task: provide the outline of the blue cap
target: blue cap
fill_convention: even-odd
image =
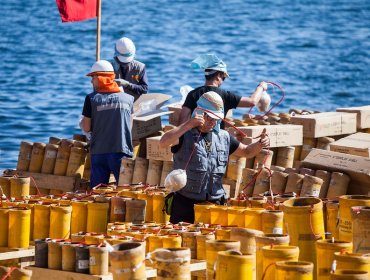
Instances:
[[[191,62],[191,67],[194,69],[198,69],[211,70],[220,71],[224,73],[229,77],[228,73],[227,72],[227,67],[225,63],[219,58],[216,55],[212,54],[205,54],[199,56]],[[207,71],[208,75],[215,73],[211,71],[211,72]]]

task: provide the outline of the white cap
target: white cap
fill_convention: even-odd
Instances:
[[[136,48],[132,40],[126,37],[124,37],[116,41],[115,48],[115,55],[118,59],[120,61],[123,63],[127,63],[131,62],[134,58],[136,53]]]
[[[212,118],[217,119],[223,119],[224,117],[224,104],[222,99],[220,95],[214,91],[210,91],[205,93],[201,96],[197,102],[197,107],[195,110],[197,109],[204,110],[204,112]]]
[[[113,66],[112,65],[109,61],[103,60],[98,60],[100,61],[96,61],[92,66],[90,70],[90,73],[87,74],[87,76],[91,76],[94,75],[95,72],[114,72]]]

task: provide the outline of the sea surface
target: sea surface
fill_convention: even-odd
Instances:
[[[184,84],[196,88],[204,83],[202,71],[190,69],[190,63],[198,54],[215,53],[227,63],[231,78],[224,83],[223,88],[235,91],[241,95],[249,95],[260,81],[273,81],[285,89],[286,97],[274,112],[282,112],[294,107],[322,111],[335,111],[336,107],[370,105],[370,0],[261,0],[255,1],[243,0],[192,0],[186,1],[102,0],[101,59],[112,59],[115,41],[124,35],[132,38],[137,48],[137,59],[146,63],[151,92],[173,95],[169,103],[178,102],[181,98],[179,90]],[[85,75],[95,61],[96,37],[96,19],[72,23],[62,23],[55,2],[50,0],[21,1],[2,0],[0,10],[0,169],[16,167],[20,141],[47,142],[50,135],[67,139],[80,132],[78,124],[85,96],[91,91],[90,79]],[[270,88],[274,103],[281,97],[281,91]],[[233,112],[235,117],[241,117],[248,109],[238,109]],[[163,124],[169,120],[164,116]]]

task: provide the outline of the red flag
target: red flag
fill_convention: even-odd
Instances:
[[[57,5],[61,16],[62,22],[68,22],[81,21],[97,17],[97,0],[56,0]]]

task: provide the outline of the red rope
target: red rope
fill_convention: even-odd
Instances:
[[[11,267],[9,271],[8,270],[7,274],[4,275],[1,279],[1,280],[5,280],[9,278],[13,272],[18,268],[16,267]]]
[[[274,262],[272,263],[270,263],[265,269],[261,278],[261,280],[265,280],[264,279],[266,275],[267,271],[271,266],[277,264]]]

